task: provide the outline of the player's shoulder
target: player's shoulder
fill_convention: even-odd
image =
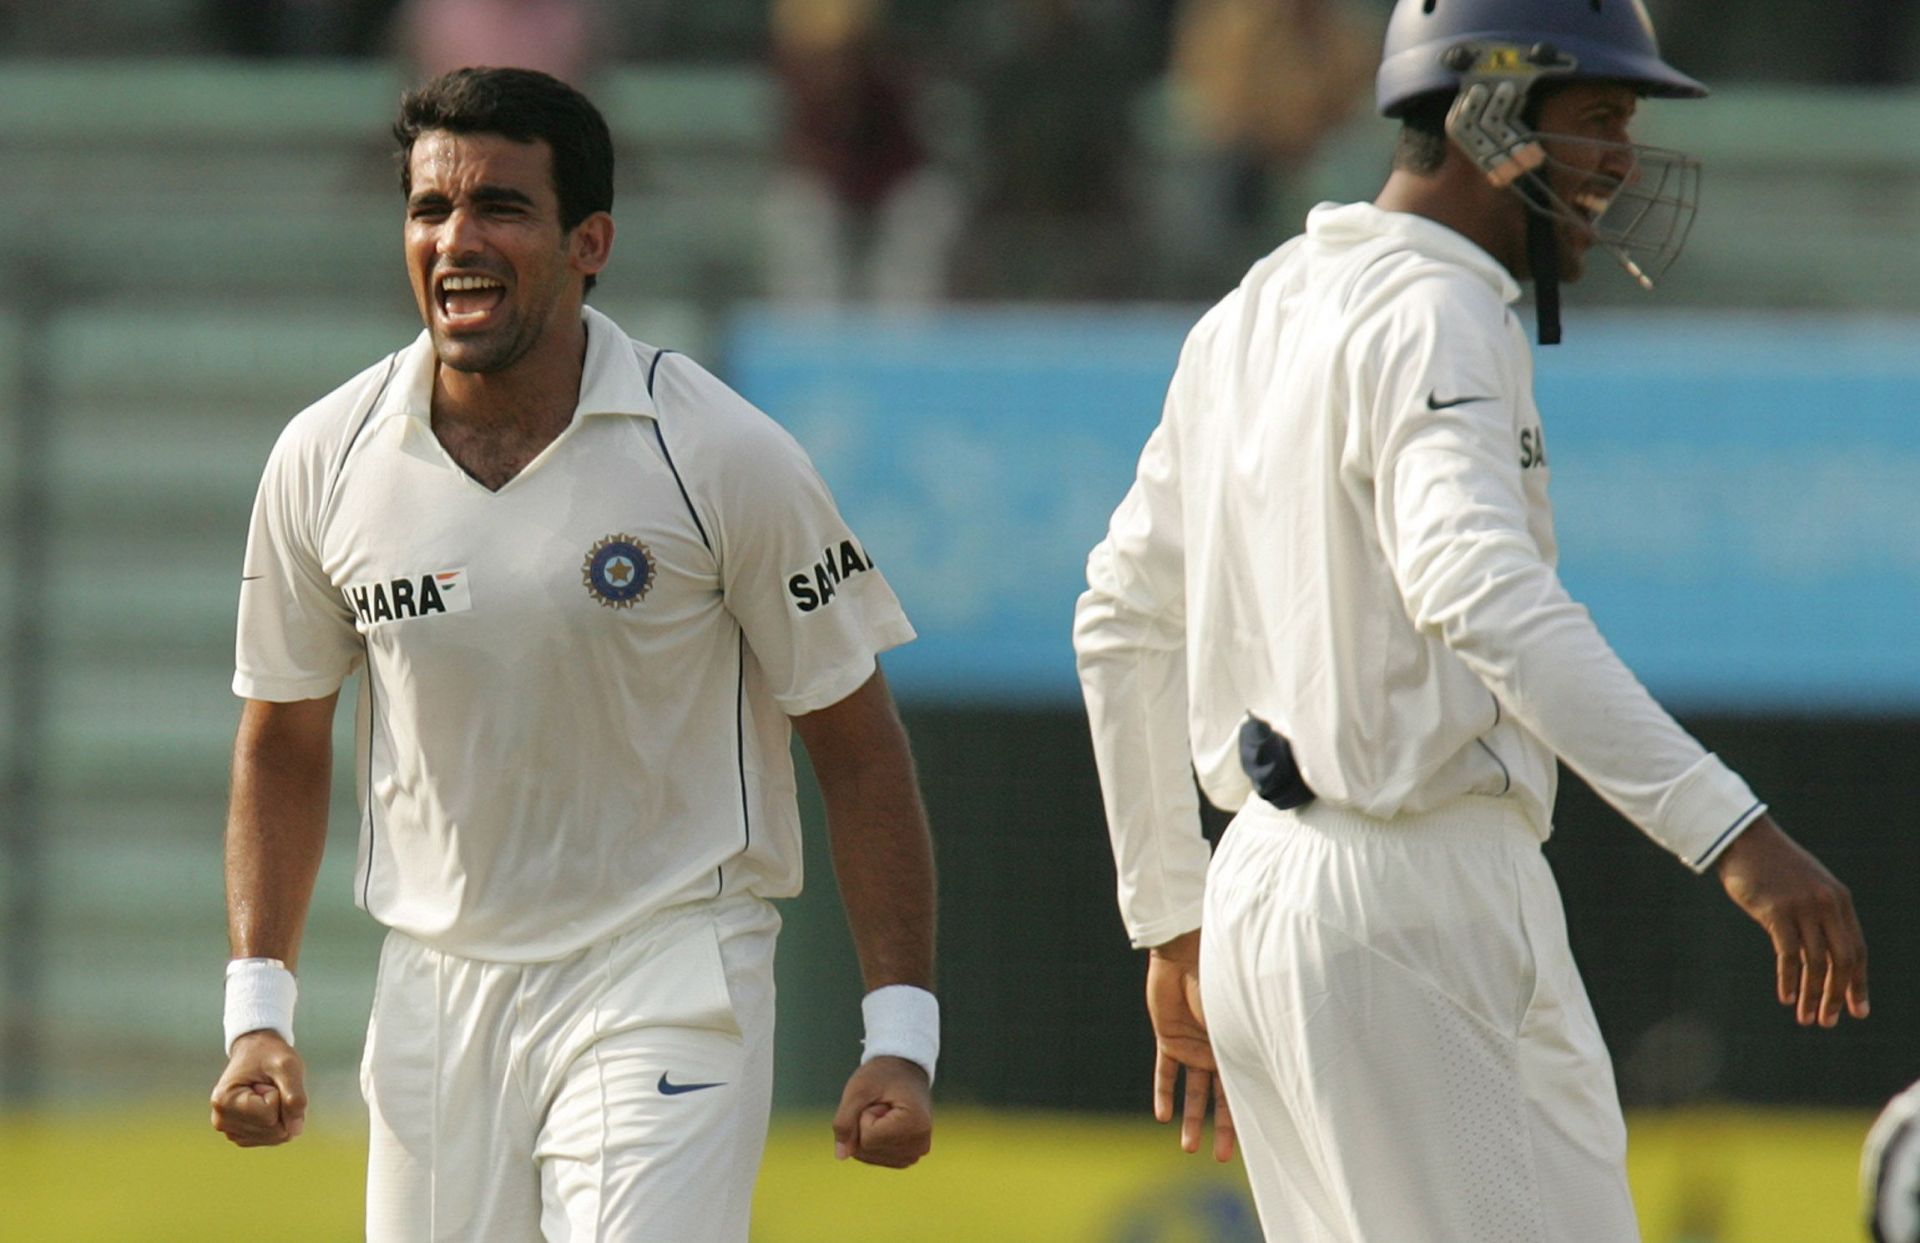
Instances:
[[[1223,335],[1229,335],[1244,318],[1255,313],[1279,291],[1301,279],[1299,261],[1306,244],[1302,234],[1283,242],[1251,265],[1234,289],[1210,307],[1190,334],[1190,338],[1203,343]]]
[[[1352,204],[1325,212],[1317,211],[1310,221],[1316,279],[1340,291],[1344,314],[1357,318],[1383,313],[1411,316],[1454,314],[1501,318],[1520,292],[1512,276],[1485,250],[1451,228],[1416,214],[1382,210],[1370,204]]]
[[[1484,274],[1418,251],[1400,250],[1387,254],[1360,276],[1353,291],[1350,344],[1363,358],[1379,350],[1394,356],[1414,347],[1418,353],[1435,352],[1514,359],[1525,352],[1524,335],[1517,330],[1513,309],[1505,295]]]
[[[1217,362],[1222,351],[1231,351],[1245,331],[1244,321],[1260,306],[1262,290],[1271,282],[1279,260],[1288,247],[1282,246],[1250,269],[1235,288],[1210,306],[1188,331],[1181,348],[1180,363],[1184,369],[1210,366]]]
[[[1486,275],[1437,256],[1410,249],[1396,249],[1388,252],[1361,274],[1355,285],[1355,299],[1365,299],[1402,318],[1443,319],[1465,315],[1470,323],[1503,322],[1510,305],[1502,290],[1489,281]]]
[[[1245,282],[1208,308],[1189,331],[1183,344],[1183,355],[1202,356],[1221,339],[1233,335],[1233,327],[1242,316],[1248,299]]]
[[[410,347],[385,356],[294,415],[282,429],[269,456],[263,476],[264,487],[292,490],[292,495],[318,496],[325,492],[324,482],[343,468],[356,444],[364,440],[364,431],[377,410],[382,408],[405,380]]]
[[[352,435],[392,391],[400,375],[409,350],[401,349],[380,359],[294,415],[283,430],[279,443],[289,450],[313,450],[336,444]]]
[[[688,452],[718,462],[727,460],[752,461],[769,454],[781,456],[804,455],[797,442],[783,426],[692,357],[672,349],[658,349],[636,341],[636,348],[648,353],[649,392],[661,430],[677,455],[684,444]]]

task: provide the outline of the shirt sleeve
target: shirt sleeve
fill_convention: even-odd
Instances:
[[[912,640],[916,634],[871,550],[851,531],[820,474],[791,435],[697,365],[676,355],[663,361],[658,381],[661,394],[680,388],[679,401],[712,421],[703,436],[724,428],[725,440],[706,443],[701,482],[726,607],[736,617],[778,703],[791,716],[830,707],[870,679],[880,653]]]
[[[1154,946],[1199,927],[1209,849],[1200,828],[1198,799],[1191,770],[1185,610],[1185,573],[1177,421],[1181,405],[1194,401],[1195,370],[1184,357],[1170,388],[1162,420],[1142,452],[1135,481],[1111,519],[1108,533],[1088,557],[1088,588],[1077,601],[1073,637],[1116,866],[1121,917],[1134,947]]]
[[[276,703],[321,698],[338,690],[364,652],[346,601],[322,568],[317,539],[318,510],[324,495],[324,464],[298,421],[281,436],[266,466],[255,500],[243,566],[236,640],[235,694]]]
[[[1585,608],[1571,600],[1532,532],[1517,433],[1525,386],[1524,342],[1511,331],[1505,308],[1492,299],[1451,299],[1443,294],[1409,298],[1389,347],[1375,350],[1373,430],[1377,521],[1396,581],[1415,627],[1439,637],[1520,721],[1627,818],[1693,869],[1703,871],[1743,827],[1765,810],[1744,781],[1675,724],[1607,645]]]

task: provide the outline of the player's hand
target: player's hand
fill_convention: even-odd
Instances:
[[[926,1071],[913,1061],[881,1055],[857,1068],[847,1083],[833,1121],[836,1159],[852,1158],[870,1164],[896,1168],[908,1168],[930,1150],[932,1127],[930,1085]]]
[[[1730,898],[1766,931],[1775,949],[1778,1000],[1794,1008],[1800,1025],[1837,1026],[1843,1007],[1858,1020],[1868,1016],[1867,951],[1849,891],[1813,856],[1795,843],[1765,814],[1729,844],[1715,866]]]
[[[1200,933],[1196,930],[1149,951],[1146,987],[1147,1008],[1157,1040],[1153,1080],[1155,1118],[1164,1124],[1174,1118],[1176,1079],[1185,1071],[1180,1134],[1181,1148],[1191,1154],[1199,1151],[1210,1096],[1214,1114],[1214,1160],[1229,1162],[1235,1147],[1235,1133],[1228,1100],[1219,1080],[1202,1007],[1199,982]]]
[[[230,1060],[211,1094],[212,1126],[239,1147],[273,1146],[286,1143],[303,1132],[307,1105],[302,1058],[280,1036],[270,1030],[245,1034],[234,1043]]]

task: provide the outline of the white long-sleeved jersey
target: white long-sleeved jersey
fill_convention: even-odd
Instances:
[[[1513,798],[1543,841],[1550,831],[1559,755],[1637,826],[1698,871],[1764,809],[1744,782],[1675,724],[1623,665],[1557,578],[1545,446],[1526,336],[1511,308],[1520,291],[1503,266],[1459,234],[1424,218],[1357,204],[1316,208],[1303,235],[1268,256],[1191,332],[1133,485],[1092,554],[1073,632],[1118,867],[1122,914],[1135,945],[1154,945],[1198,926],[1208,847],[1200,835],[1189,758],[1210,801],[1232,811],[1253,794],[1239,763],[1238,729],[1250,713],[1289,737],[1306,781],[1324,801],[1377,818],[1428,811],[1469,793]]]

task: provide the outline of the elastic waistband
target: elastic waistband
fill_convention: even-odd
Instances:
[[[778,910],[769,901],[752,894],[738,894],[687,902],[653,910],[626,925],[611,929],[593,940],[560,953],[524,958],[486,957],[464,954],[398,928],[388,927],[387,942],[430,958],[507,968],[527,968],[567,962],[604,947],[626,940],[678,935],[674,930],[690,921],[709,920],[726,935],[767,920],[779,921]]]
[[[1281,810],[1256,797],[1250,798],[1233,822],[1235,828],[1245,827],[1265,832],[1306,832],[1336,840],[1389,843],[1481,841],[1495,843],[1539,845],[1540,839],[1518,802],[1508,798],[1465,795],[1435,809],[1382,819],[1332,805],[1322,799],[1296,809]]]

